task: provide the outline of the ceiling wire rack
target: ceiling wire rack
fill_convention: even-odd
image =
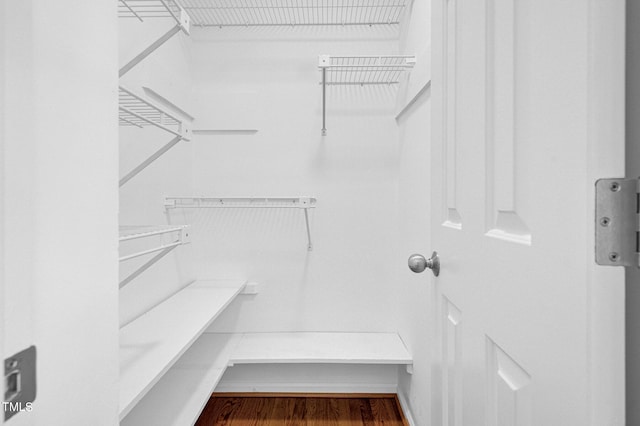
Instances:
[[[181,209],[218,208],[218,209],[229,208],[233,208],[276,209],[280,209],[293,208],[302,209],[304,213],[308,244],[307,248],[310,252],[313,248],[310,229],[308,210],[316,207],[317,198],[311,197],[225,197],[183,196],[181,197],[166,197],[164,205],[167,212],[171,209]]]
[[[121,77],[170,39],[176,34],[181,31],[186,35],[190,35],[190,25],[191,19],[189,15],[176,0],[118,0],[118,18],[135,18],[142,22],[146,19],[165,18],[172,18],[175,22],[175,26],[151,44],[122,67],[119,69],[119,76]]]
[[[156,127],[173,135],[172,139],[131,171],[121,178],[119,182],[120,188],[179,142],[183,140],[190,141],[190,123],[180,119],[162,109],[156,105],[140,96],[121,86],[119,88],[119,125],[126,127],[135,127],[142,128],[150,126]]]
[[[406,10],[410,7],[413,0],[256,0],[249,1],[242,0],[181,0],[181,4],[191,17],[193,26],[209,27],[294,26],[346,26],[359,25],[363,26],[386,25],[399,25]]]
[[[119,282],[119,288],[122,288],[133,280],[176,248],[181,245],[190,243],[189,229],[189,225],[179,225],[175,226],[120,226],[119,231],[119,243],[157,236],[162,239],[166,236],[172,236],[170,242],[164,242],[157,246],[119,257],[119,261],[121,262],[155,253],[157,254],[132,272]]]
[[[322,101],[322,135],[325,136],[327,132],[326,125],[326,86],[334,86],[357,85],[361,86],[376,85],[395,85],[400,83],[404,75],[414,67],[416,62],[416,56],[401,55],[371,56],[354,55],[348,56],[319,55],[319,62],[318,66],[321,73]]]

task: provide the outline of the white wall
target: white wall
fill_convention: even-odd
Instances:
[[[118,338],[117,309],[117,129],[115,124],[117,43],[116,4],[110,0],[88,2],[77,0],[4,2],[5,14],[0,27],[4,33],[3,54],[6,79],[0,92],[5,106],[3,169],[4,237],[3,279],[5,283],[4,323],[5,355],[11,355],[35,343],[38,351],[38,390],[33,412],[19,414],[10,421],[14,425],[74,425],[117,423]]]
[[[4,179],[5,171],[3,166],[0,169],[0,200],[0,259],[4,259],[4,247],[5,243],[4,232]],[[5,31],[0,29],[0,86],[4,91],[5,84],[6,60],[5,45]],[[6,111],[5,106],[5,96],[0,96],[0,158],[5,158],[5,153],[4,148],[5,128],[4,123]],[[5,306],[4,293],[5,266],[4,262],[0,262],[0,306]],[[0,358],[6,358],[4,350],[4,336],[5,332],[4,319],[0,317]],[[5,29],[5,4],[3,1],[0,5],[0,24]],[[0,425],[4,424],[4,416],[0,416]],[[4,392],[4,384],[1,390]]]
[[[206,29],[194,33],[193,66],[194,83],[193,98],[196,129],[258,129],[257,134],[196,136],[193,145],[193,192],[210,196],[245,196],[310,195],[318,198],[317,209],[310,214],[314,251],[307,251],[303,212],[296,210],[201,210],[173,217],[194,225],[193,235],[197,277],[240,278],[260,282],[259,295],[236,302],[214,323],[213,331],[395,331],[396,309],[390,302],[396,290],[394,257],[395,247],[397,156],[397,127],[394,121],[395,91],[388,87],[341,87],[328,90],[328,136],[321,137],[321,93],[317,58],[318,54],[397,54],[397,36],[387,28],[361,28],[318,28]]]
[[[192,142],[181,141],[120,189],[120,225],[162,225],[167,223],[163,205],[164,196],[179,193],[190,193]],[[190,38],[180,32],[145,59],[120,79],[120,85],[137,94],[150,99],[168,112],[182,119],[186,119],[180,112],[150,97],[144,88],[151,89],[183,110],[190,114],[191,77],[190,64]],[[190,266],[191,246],[180,246],[120,290],[120,325],[125,325],[179,290],[195,278]],[[120,127],[120,150],[119,177],[123,176],[172,139],[173,135],[165,131],[150,126],[145,128]],[[172,18],[160,19],[147,19],[142,23],[135,19],[119,19],[119,63],[121,67],[175,25]],[[162,241],[160,237],[125,243],[121,246],[122,255],[157,245]],[[120,280],[125,277],[154,255],[152,255],[120,263]]]
[[[627,56],[626,105],[627,109],[626,124],[626,175],[630,178],[640,176],[640,82],[637,77],[640,73],[640,21],[640,3],[636,1],[627,1]],[[627,268],[626,275],[626,300],[627,344],[626,357],[627,399],[626,403],[627,411],[627,425],[632,426],[640,423],[640,334],[639,330],[640,318],[640,285],[640,270],[633,268]]]
[[[399,303],[403,313],[398,319],[400,333],[414,358],[414,373],[410,375],[399,369],[399,392],[404,395],[417,425],[431,425],[431,390],[434,378],[431,373],[431,365],[436,344],[434,340],[436,319],[432,307],[435,292],[430,270],[418,275],[407,268],[407,258],[414,253],[420,253],[427,257],[436,249],[430,242],[430,190],[431,106],[430,89],[426,89],[416,102],[397,122],[400,129],[399,146],[400,157],[399,180],[399,200],[400,214],[398,231],[399,249],[395,257]],[[430,82],[430,2],[415,2],[402,42],[403,53],[416,53],[421,67],[411,74],[411,80],[403,97],[399,101],[399,109]]]

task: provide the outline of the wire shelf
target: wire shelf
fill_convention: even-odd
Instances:
[[[159,108],[143,98],[120,86],[119,91],[119,124],[122,126],[133,126],[138,127],[153,126],[158,127],[171,133],[177,136],[181,135],[182,122],[177,118]]]
[[[297,208],[304,209],[315,208],[316,199],[312,197],[206,197],[197,196],[193,197],[165,197],[165,206],[167,209],[178,208]]]
[[[412,68],[415,63],[415,56],[333,56],[321,55],[319,67],[322,70],[326,69],[325,82],[326,85],[362,85],[399,84],[404,73]]]
[[[283,26],[346,25],[395,25],[399,24],[405,11],[410,5],[411,0],[249,0],[182,0],[181,4],[191,17],[193,25],[205,27],[211,26],[218,27],[249,26]]]
[[[136,18],[142,21],[146,18],[173,18],[178,24],[180,23],[181,9],[177,2],[173,0],[118,0],[118,16],[121,18]]]
[[[310,252],[313,248],[308,210],[315,208],[317,200],[313,197],[218,197],[191,196],[187,197],[165,197],[165,208],[167,212],[171,209],[190,209],[209,208],[226,209],[230,208],[253,209],[289,209],[293,208],[302,210],[304,214],[308,243],[307,247]]]

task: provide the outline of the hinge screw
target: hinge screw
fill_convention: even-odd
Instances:
[[[600,221],[601,226],[606,227],[610,224],[611,220],[611,219],[607,217],[602,217]]]
[[[617,262],[619,258],[619,254],[615,252],[611,252],[609,255],[609,257],[610,261],[615,262]]]
[[[620,189],[620,184],[617,182],[612,182],[610,185],[610,190],[613,192],[618,192]]]

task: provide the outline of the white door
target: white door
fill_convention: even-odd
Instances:
[[[597,178],[624,176],[624,0],[433,0],[433,19],[432,248],[438,251],[443,266],[439,277],[433,280],[438,296],[440,347],[436,369],[440,389],[435,394],[434,425],[539,426],[611,426],[624,424],[624,297],[623,270],[595,265],[593,253],[594,182]]]

